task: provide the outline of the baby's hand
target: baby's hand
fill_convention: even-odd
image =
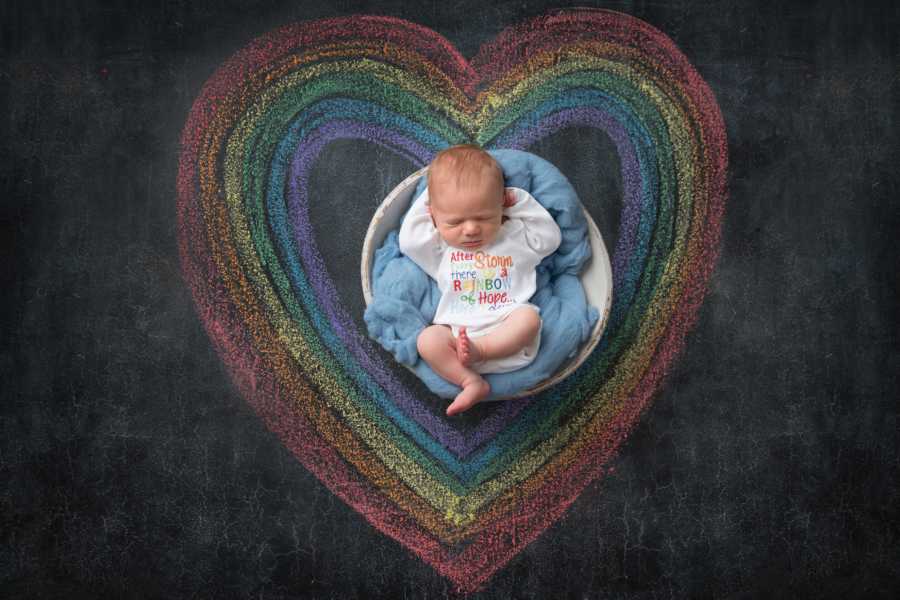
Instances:
[[[513,191],[507,189],[504,193],[504,199],[503,208],[508,208],[514,206],[516,203],[516,199],[515,195]]]

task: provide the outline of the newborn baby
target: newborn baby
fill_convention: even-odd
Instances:
[[[453,146],[438,153],[428,168],[428,189],[416,199],[404,220],[399,233],[399,249],[437,282],[441,297],[432,325],[424,329],[417,338],[417,348],[420,355],[438,375],[463,388],[446,410],[447,415],[462,413],[490,394],[490,385],[480,374],[509,372],[524,367],[534,360],[540,344],[541,321],[538,307],[528,302],[536,289],[536,266],[560,245],[561,231],[552,217],[527,191],[519,188],[504,188],[503,172],[493,157],[476,145]]]

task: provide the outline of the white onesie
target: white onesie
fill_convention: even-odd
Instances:
[[[476,250],[460,249],[448,245],[437,231],[427,210],[428,190],[424,191],[414,202],[402,223],[399,235],[399,249],[435,280],[442,295],[433,322],[450,326],[454,336],[458,336],[459,326],[466,326],[469,337],[478,338],[499,325],[512,311],[521,306],[530,306],[538,313],[540,308],[528,302],[536,290],[536,266],[559,247],[562,233],[552,216],[525,189],[509,187],[517,199],[513,206],[504,209],[503,213],[508,219],[501,227],[495,239],[490,245]],[[522,368],[534,360],[540,343],[540,331],[531,345],[510,356],[478,363],[474,368],[481,373],[502,373]]]

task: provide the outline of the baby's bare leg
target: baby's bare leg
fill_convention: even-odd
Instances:
[[[514,354],[532,342],[542,326],[538,313],[534,309],[527,307],[521,307],[516,309],[507,316],[500,325],[489,333],[475,339],[469,338],[461,327],[459,344],[460,354],[460,361],[467,366],[486,360],[505,357]]]
[[[441,325],[433,325],[424,329],[417,338],[417,348],[421,357],[443,378],[463,388],[446,410],[446,415],[451,416],[467,410],[485,398],[490,393],[490,386],[483,377],[462,364],[457,355],[456,341],[453,336],[449,327]]]

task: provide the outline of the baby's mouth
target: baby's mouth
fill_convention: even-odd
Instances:
[[[473,241],[463,242],[462,245],[466,247],[475,247],[481,244],[481,240],[477,240]]]

